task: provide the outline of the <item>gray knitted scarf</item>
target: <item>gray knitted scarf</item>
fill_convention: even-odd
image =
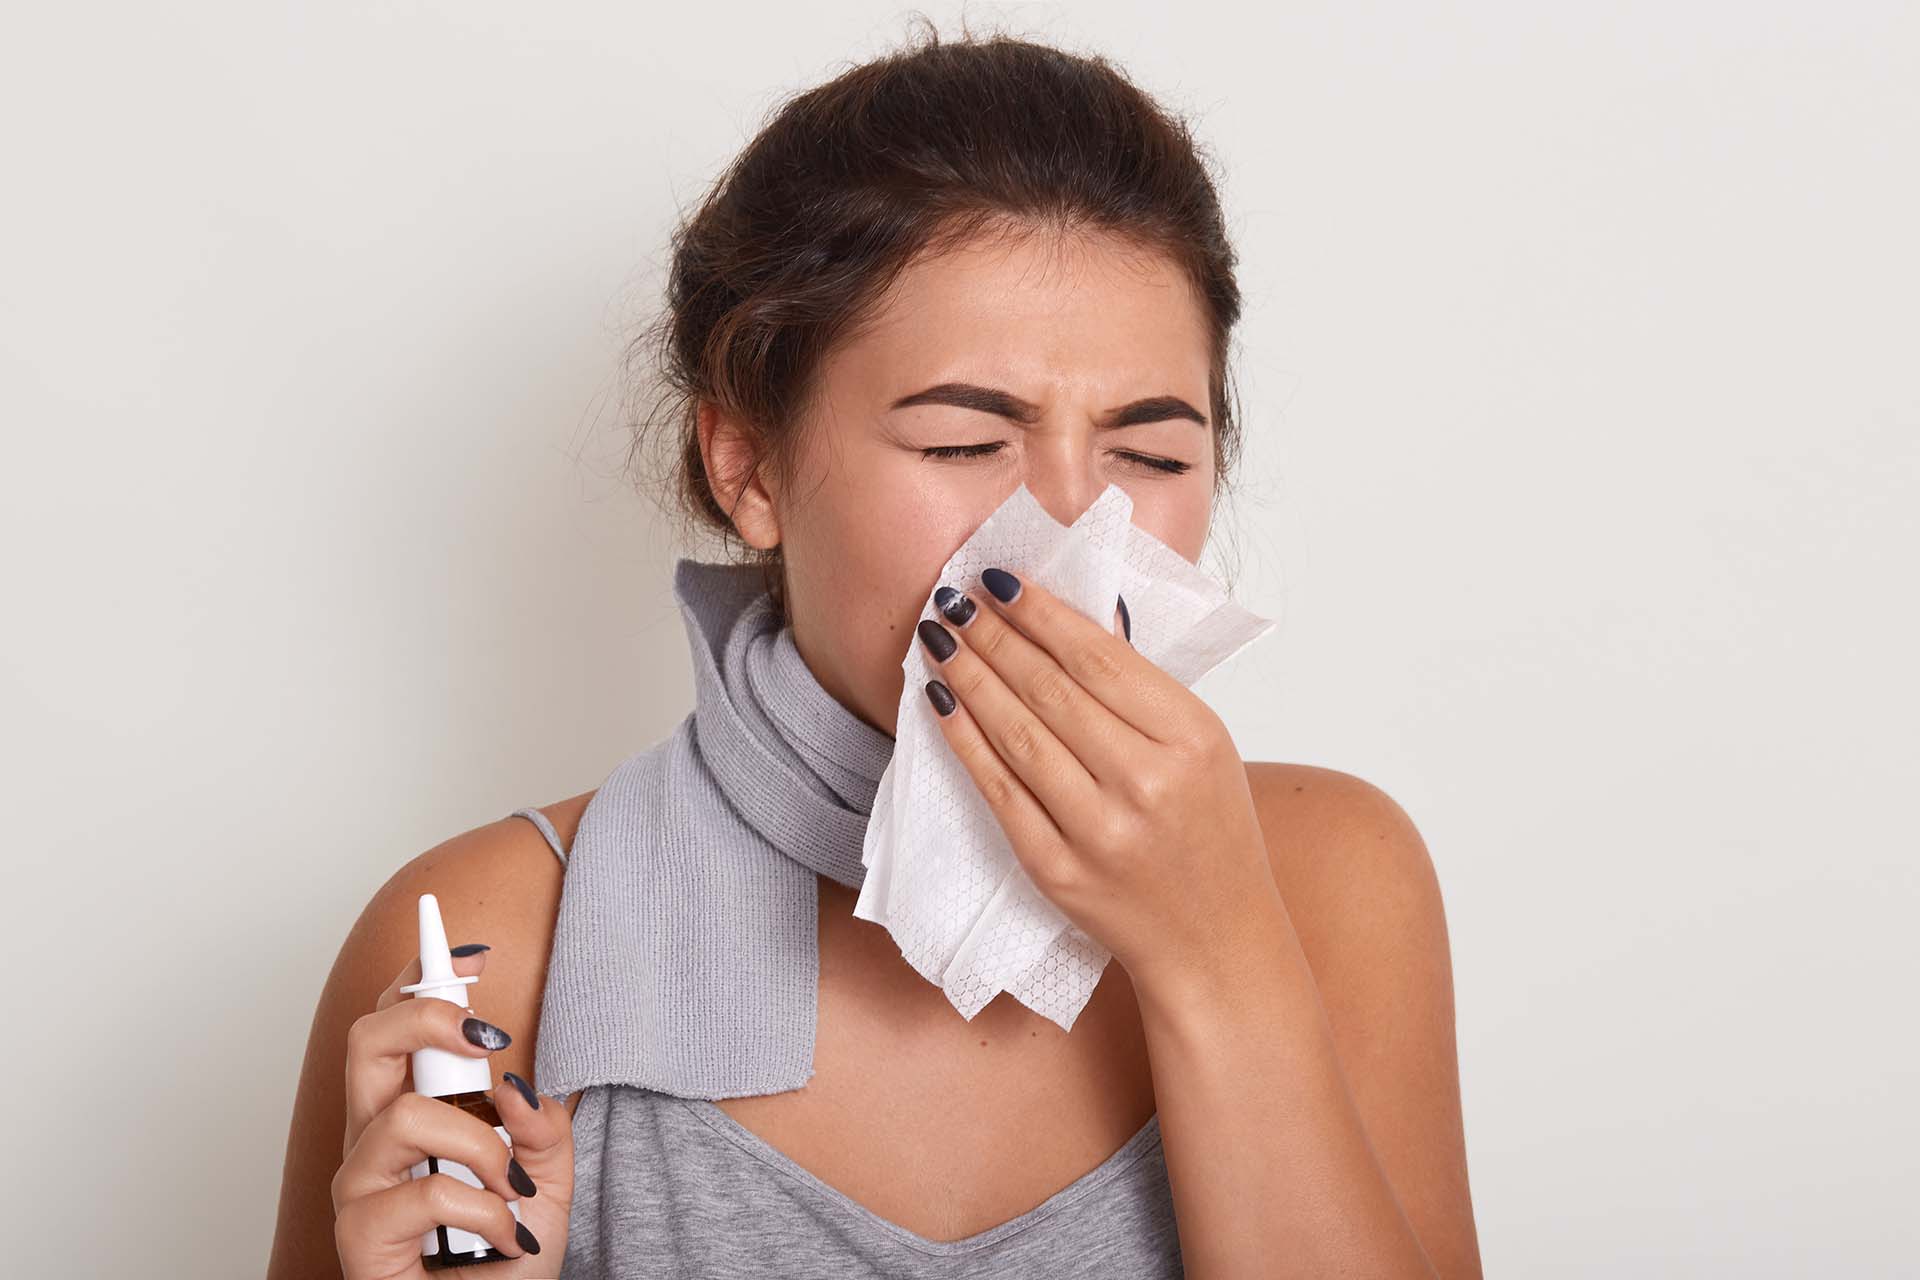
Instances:
[[[594,1085],[631,1085],[690,1098],[710,1099],[781,1092],[801,1087],[812,1076],[818,988],[818,874],[857,890],[865,876],[861,853],[868,814],[895,743],[832,696],[810,672],[755,568],[682,559],[675,564],[674,587],[692,650],[696,707],[665,740],[619,764],[590,799],[569,852],[537,1033],[534,1087],[557,1097]]]

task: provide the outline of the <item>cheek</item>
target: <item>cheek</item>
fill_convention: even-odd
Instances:
[[[1166,485],[1144,484],[1127,486],[1128,493],[1134,502],[1132,521],[1136,526],[1173,549],[1190,562],[1197,564],[1204,548],[1211,511],[1210,494],[1198,485]]]
[[[954,551],[992,510],[991,504],[978,514],[959,507],[950,492],[929,494],[924,503],[901,495],[912,486],[904,484],[898,491],[865,503],[847,517],[840,544],[845,556],[833,575],[843,586],[849,607],[836,611],[834,622],[850,661],[850,676],[865,715],[891,734],[902,687],[902,659],[913,644],[921,605],[938,584],[938,574]]]
[[[860,683],[860,698],[871,715],[890,714],[898,696],[901,660],[913,640],[921,606],[937,585],[939,573],[953,552],[994,509],[990,494],[977,512],[951,489],[923,485],[904,475],[861,491],[819,495],[805,540],[807,558],[815,567],[811,582],[833,606],[820,612],[819,624],[837,633],[837,644],[847,657],[848,679]],[[798,538],[789,553],[799,552]]]
[[[862,564],[870,589],[910,629],[918,616],[913,612],[937,584],[935,578],[955,549],[970,536],[1003,499],[1004,476],[990,476],[983,467],[975,476],[915,459],[883,459],[865,468],[847,468],[821,512],[831,512],[833,542],[844,549],[845,562]]]

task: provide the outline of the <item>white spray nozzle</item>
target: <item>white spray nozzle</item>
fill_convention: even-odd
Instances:
[[[402,994],[420,994],[447,1000],[468,1008],[464,987],[478,981],[478,975],[458,976],[453,973],[452,960],[436,896],[428,892],[420,896],[418,908],[419,957],[422,977],[418,982],[400,987]]]

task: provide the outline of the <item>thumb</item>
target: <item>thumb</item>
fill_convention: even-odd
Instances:
[[[520,1220],[536,1234],[544,1249],[558,1245],[558,1253],[564,1253],[567,1223],[574,1190],[574,1152],[571,1117],[564,1099],[538,1096],[525,1079],[510,1071],[502,1073],[502,1083],[494,1092],[495,1108],[512,1140],[512,1156],[534,1183],[535,1195],[523,1197],[519,1205]]]
[[[494,1091],[495,1107],[513,1140],[514,1156],[540,1186],[539,1195],[546,1196],[548,1183],[565,1182],[570,1190],[573,1170],[573,1150],[571,1117],[563,1099],[539,1096],[525,1079],[510,1071],[502,1073],[503,1084]]]

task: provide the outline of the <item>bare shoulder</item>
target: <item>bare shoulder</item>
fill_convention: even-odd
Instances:
[[[1382,789],[1349,773],[1313,766],[1259,762],[1247,764],[1249,781],[1277,883],[1318,989],[1343,1072],[1375,1153],[1418,1237],[1441,1276],[1479,1277],[1481,1269],[1468,1177],[1459,1079],[1450,942],[1438,877],[1424,839],[1402,807]]]
[[[1375,903],[1381,891],[1427,895],[1438,904],[1438,880],[1425,841],[1407,813],[1387,792],[1360,777],[1334,769],[1293,763],[1250,762],[1245,766],[1276,878],[1291,905],[1296,893],[1324,908]]]
[[[436,895],[452,946],[482,942],[489,948],[482,978],[469,991],[476,1014],[508,1030],[514,1042],[492,1058],[497,1070],[510,1070],[531,1081],[535,1035],[565,868],[534,823],[510,814],[446,839],[400,866],[373,895],[342,945],[322,998],[350,1005],[338,1012],[343,1018],[371,1011],[380,992],[417,954],[418,898],[426,892]],[[591,792],[540,808],[554,826],[564,848],[569,847]]]
[[[418,898],[423,892],[436,894],[453,945],[481,941],[490,947],[480,981],[469,990],[475,1014],[508,1030],[513,1043],[493,1056],[495,1074],[510,1070],[531,1082],[536,1032],[564,869],[537,827],[521,817],[506,816],[449,838],[404,863],[375,891],[342,943],[321,991],[310,1028],[289,1130],[275,1237],[268,1274],[273,1278],[311,1273],[311,1259],[333,1257],[331,1180],[342,1159],[346,1041],[354,1022],[375,1010],[380,994],[417,955]],[[568,849],[589,793],[542,808]]]
[[[1370,1032],[1387,984],[1419,982],[1437,995],[1443,987],[1451,1026],[1451,968],[1443,903],[1436,871],[1423,837],[1402,807],[1384,789],[1340,770],[1306,765],[1259,762],[1247,764],[1251,790],[1277,884],[1338,1034]]]
[[[565,868],[536,826],[523,818],[509,815],[455,836],[423,852],[396,870],[369,902],[341,954],[341,961],[370,968],[361,978],[377,994],[417,952],[417,902],[424,892],[437,897],[451,944],[484,943],[489,947],[483,978],[471,990],[475,1013],[507,1029],[514,1043],[494,1056],[496,1067],[532,1079],[533,1046]],[[590,792],[540,809],[554,826],[563,847],[569,849]]]

